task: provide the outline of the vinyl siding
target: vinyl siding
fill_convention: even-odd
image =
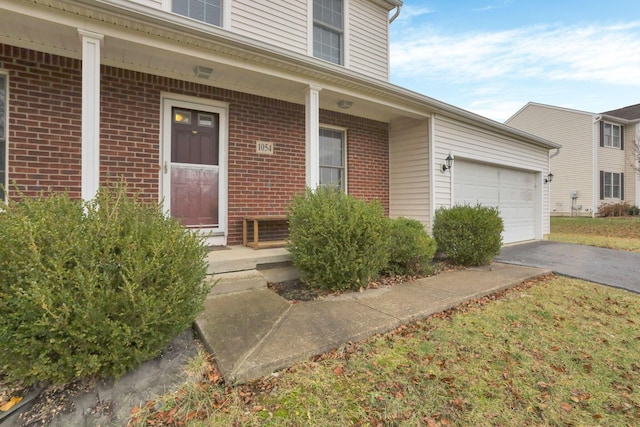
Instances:
[[[390,217],[405,217],[415,219],[423,223],[426,227],[430,227],[429,178],[429,146],[428,135],[429,129],[428,120],[397,119],[390,123],[389,172],[390,197],[389,210]]]
[[[453,192],[452,179],[455,179],[455,163],[457,159],[488,163],[494,165],[523,170],[537,173],[536,194],[536,208],[538,219],[537,239],[549,233],[548,196],[549,185],[543,185],[541,176],[546,176],[548,172],[548,150],[487,130],[443,116],[436,116],[433,135],[434,151],[435,185],[435,198],[436,208],[452,206],[453,200]],[[439,167],[450,152],[454,158],[452,171],[440,172]]]
[[[638,206],[640,205],[640,168],[640,164],[636,163],[634,159],[636,154],[635,150],[640,147],[640,145],[635,145],[633,141],[640,141],[640,122],[638,123],[627,125],[627,130],[625,134],[625,146],[627,162],[626,162],[625,185],[625,199],[631,204]]]
[[[233,0],[231,7],[231,21],[230,30],[237,33],[303,54],[307,54],[307,39],[308,35],[307,24],[307,1],[293,0],[274,0],[267,2],[260,2],[253,0]]]
[[[157,9],[162,9],[163,7],[163,0],[129,0],[130,2],[139,4]],[[170,6],[166,7],[169,11],[170,7]],[[170,2],[170,0],[164,0],[165,2],[168,1]]]
[[[387,81],[389,77],[388,63],[389,59],[388,26],[388,14],[387,10],[374,4],[369,0],[349,0],[349,44],[348,48],[349,60],[349,68],[372,77]]]
[[[550,171],[555,175],[550,188],[551,194],[550,207],[552,215],[571,215],[572,200],[569,193],[573,190],[578,190],[578,196],[574,205],[583,207],[576,212],[581,215],[592,215],[593,210],[598,208],[593,204],[594,198],[598,199],[598,188],[594,188],[594,174],[598,175],[593,166],[593,156],[594,132],[598,133],[598,128],[593,125],[594,116],[588,113],[549,106],[530,104],[505,124],[563,145],[557,156],[551,158]]]

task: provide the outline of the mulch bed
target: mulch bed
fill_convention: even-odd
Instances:
[[[351,292],[356,292],[352,291],[337,292],[312,288],[299,279],[296,279],[287,281],[275,283],[268,283],[268,288],[290,302],[293,303],[312,301],[322,297]],[[453,271],[464,269],[464,267],[453,265],[446,262],[438,262],[432,274],[427,276],[421,275],[412,276],[408,275],[384,276],[379,277],[376,281],[369,283],[366,289],[373,289],[387,286],[391,286],[416,280],[420,278],[436,275],[441,272]],[[366,288],[360,288],[361,293]]]

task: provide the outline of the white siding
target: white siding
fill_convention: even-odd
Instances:
[[[163,0],[129,0],[130,2],[139,4],[157,9],[162,9],[163,7]],[[167,1],[171,1],[169,0],[164,0]]]
[[[429,144],[428,137],[429,127],[428,120],[396,119],[390,125],[389,168],[389,180],[390,190],[389,213],[391,218],[402,217],[416,219],[423,223],[426,227],[430,227],[429,184]]]
[[[435,191],[435,200],[436,208],[452,206],[453,198],[452,176],[455,180],[455,159],[468,160],[532,172],[536,173],[536,199],[537,229],[536,238],[540,239],[549,232],[548,184],[542,184],[542,176],[548,175],[548,150],[540,147],[525,143],[513,137],[509,137],[446,117],[435,116],[433,143],[434,147]],[[440,172],[440,166],[450,152],[454,158],[453,170]]]
[[[597,150],[598,156],[598,170],[597,174],[598,178],[598,188],[597,193],[598,205],[610,203],[617,203],[621,201],[621,199],[612,199],[610,198],[600,199],[600,192],[599,171],[618,173],[625,173],[624,194],[624,198],[626,201],[629,189],[627,187],[628,182],[626,174],[626,165],[625,152],[619,149],[610,147],[600,147],[599,145]]]
[[[241,0],[233,0],[231,6],[231,21],[230,30],[237,33],[303,54],[307,54],[308,23],[307,19],[307,1],[295,0],[273,0],[269,1]]]
[[[389,77],[388,63],[389,59],[388,44],[388,11],[369,0],[349,0],[349,44],[348,48],[349,62],[349,68],[372,77],[387,81]]]
[[[529,104],[516,115],[507,121],[508,125],[557,143],[562,144],[561,152],[551,159],[550,171],[555,175],[550,187],[551,195],[550,207],[552,215],[571,215],[572,200],[569,193],[573,190],[578,190],[578,196],[574,205],[583,207],[574,214],[591,216],[594,209],[593,200],[598,198],[598,188],[594,186],[594,177],[598,172],[594,171],[593,156],[593,146],[598,143],[594,138],[594,132],[598,131],[597,124],[594,128],[594,116],[589,113],[550,106],[534,104]]]

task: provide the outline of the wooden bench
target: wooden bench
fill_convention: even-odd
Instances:
[[[269,222],[278,222],[287,221],[287,215],[259,215],[257,216],[247,216],[243,217],[243,245],[249,247],[256,249],[272,247],[281,247],[286,245],[286,240],[274,240],[259,242],[259,224]],[[253,241],[249,243],[247,234],[248,228],[248,222],[253,222]]]

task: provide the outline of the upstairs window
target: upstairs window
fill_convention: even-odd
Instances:
[[[619,149],[623,149],[623,136],[622,138],[623,127],[620,125],[604,122],[600,122],[602,123],[601,134],[601,146],[615,148]]]
[[[175,13],[210,24],[218,26],[221,26],[222,6],[222,0],[173,0],[172,5],[172,11]]]
[[[7,172],[6,163],[7,154],[6,149],[6,105],[7,97],[6,99],[7,87],[7,79],[6,75],[0,75],[0,200],[5,200],[5,194],[3,188],[6,187],[7,181],[6,176]]]
[[[344,38],[343,21],[343,0],[313,0],[313,56],[322,59],[338,64],[343,64],[343,42]]]
[[[319,174],[319,184],[322,186],[328,186],[338,188],[346,192],[346,161],[345,132],[340,130],[320,128],[319,148],[320,154],[319,163],[320,167]]]

